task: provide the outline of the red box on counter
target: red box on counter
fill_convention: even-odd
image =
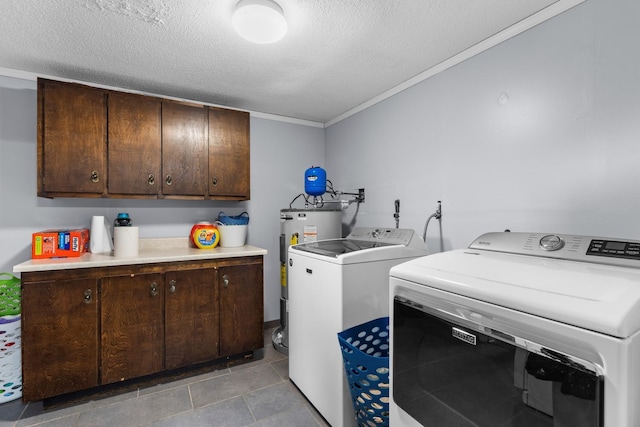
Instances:
[[[89,230],[85,228],[83,229],[73,229],[47,230],[40,232],[32,233],[32,259],[67,257],[78,257],[89,251]]]

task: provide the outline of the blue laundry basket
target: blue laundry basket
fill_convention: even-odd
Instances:
[[[373,320],[338,333],[338,338],[342,353],[346,376],[348,381],[357,422],[360,427],[369,427],[374,426],[389,427],[389,317],[384,317]]]
[[[218,220],[224,225],[247,225],[249,222],[249,216],[247,212],[244,212],[238,215],[232,216],[227,215],[221,211],[218,215]]]

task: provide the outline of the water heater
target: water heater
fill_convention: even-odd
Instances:
[[[280,326],[273,331],[272,340],[274,347],[283,354],[288,354],[288,287],[287,268],[288,250],[289,246],[301,243],[307,243],[319,240],[342,238],[342,211],[338,209],[312,209],[281,209],[280,214],[280,259],[281,267],[280,276],[281,288],[280,311]]]

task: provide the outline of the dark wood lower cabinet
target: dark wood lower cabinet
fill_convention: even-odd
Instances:
[[[148,273],[106,277],[100,278],[101,294],[101,367],[102,384],[112,383],[155,373],[162,371],[164,366],[163,355],[164,344],[163,323],[163,310],[164,300],[163,277],[161,273]]]
[[[257,351],[264,347],[263,330],[263,256],[153,264],[22,273],[22,328],[23,402],[39,400],[104,385]]]
[[[168,271],[165,276],[165,353],[166,369],[172,369],[179,368],[219,358],[219,323],[219,304],[217,280],[217,269],[211,268],[202,269],[173,271]]]
[[[220,339],[221,355],[231,355],[250,351],[264,346],[263,339],[263,295],[254,292],[255,283],[262,280],[263,274],[262,265],[232,266],[219,267],[221,335]],[[244,333],[238,335],[235,331],[243,331]]]
[[[90,388],[99,385],[98,364],[98,287],[96,278],[75,278],[71,277],[63,282],[58,280],[45,280],[23,283],[22,288],[21,338],[23,365],[23,401],[36,400],[46,396],[53,396]]]

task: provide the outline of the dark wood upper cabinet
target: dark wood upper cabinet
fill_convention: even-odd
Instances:
[[[250,194],[250,162],[249,113],[99,88],[38,78],[38,173],[37,194],[41,197],[96,197],[249,200]]]
[[[209,107],[209,194],[213,196],[244,199],[250,199],[250,134],[249,113]]]
[[[207,166],[208,143],[207,136],[207,111],[205,107],[169,101],[163,101],[162,110],[162,134],[163,138],[162,149],[162,195],[167,196],[177,195],[184,196],[197,196],[204,199],[206,193],[206,185],[208,173]]]
[[[107,189],[107,116],[106,91],[80,85],[38,79],[38,196],[49,197],[70,194],[76,194],[86,197],[100,197],[106,195]]]
[[[161,186],[161,146],[162,142],[161,125],[161,99],[139,95],[114,92],[110,92],[108,99],[108,192],[113,195],[157,195]]]

